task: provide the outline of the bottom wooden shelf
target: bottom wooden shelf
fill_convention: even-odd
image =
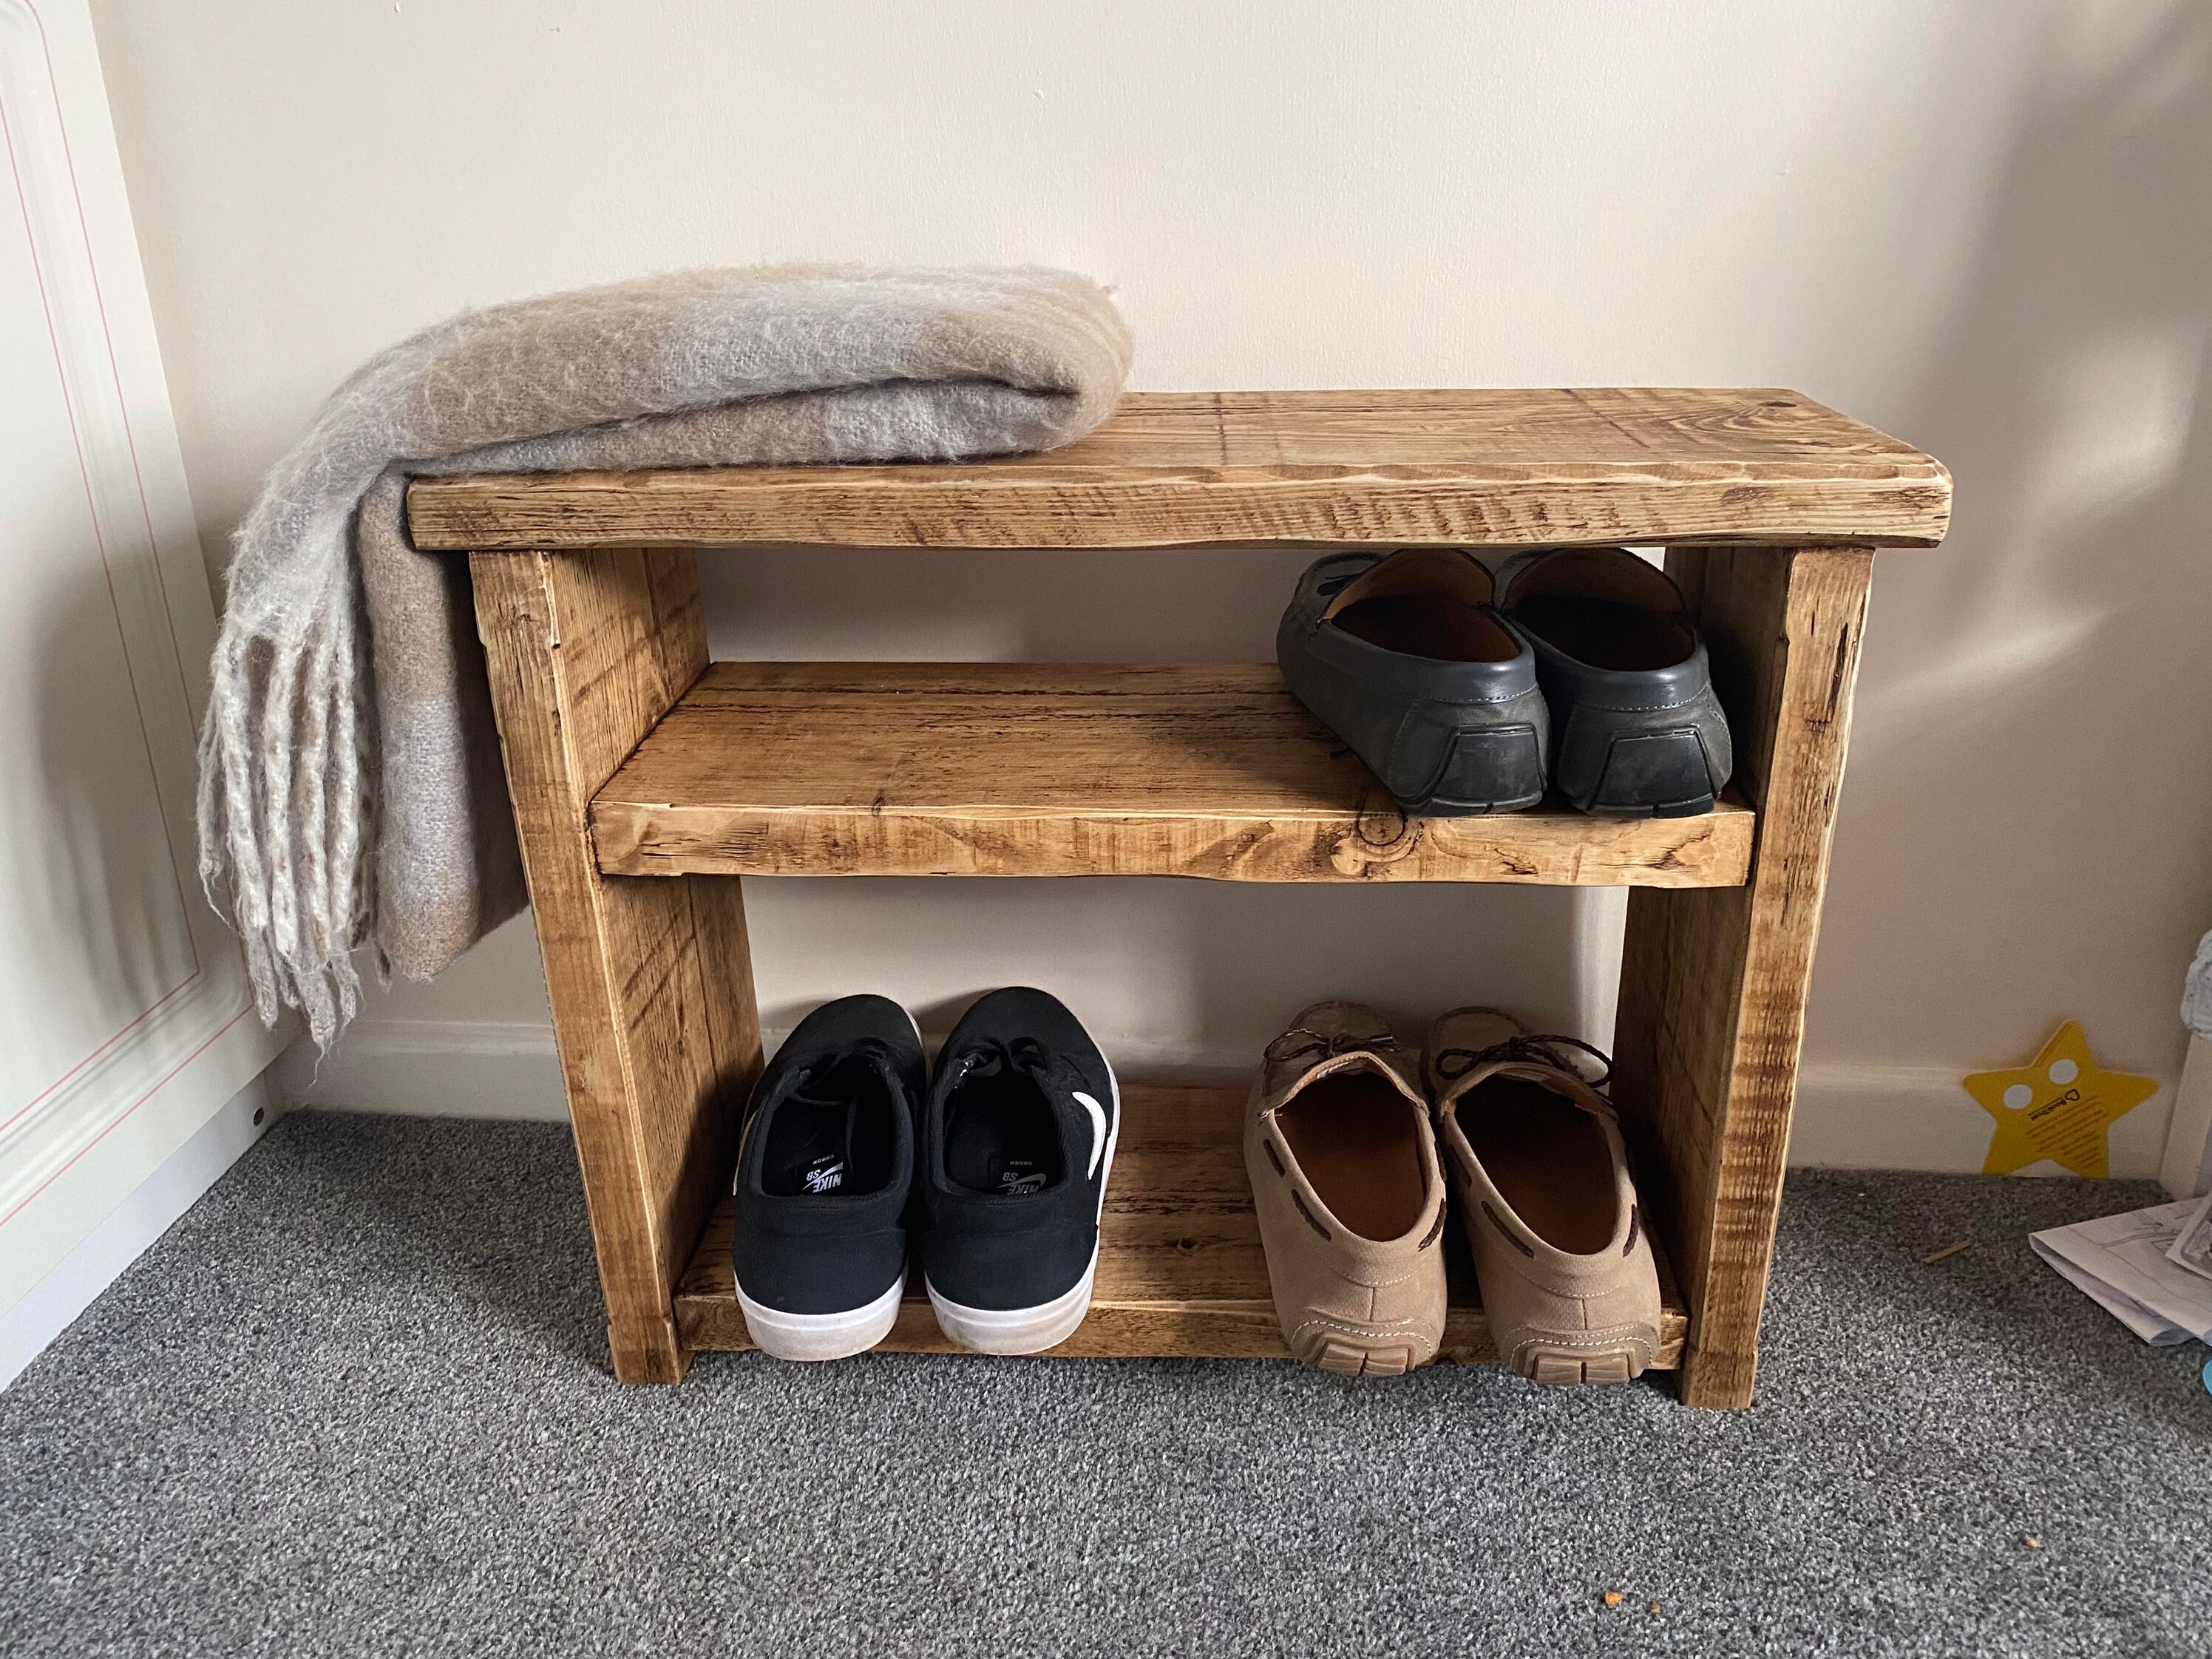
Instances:
[[[1124,1091],[1122,1126],[1103,1218],[1101,1250],[1091,1311],[1073,1336],[1049,1353],[1073,1357],[1168,1356],[1288,1358],[1274,1313],[1242,1152],[1241,1123],[1246,1092],[1231,1088],[1133,1087]],[[730,1258],[731,1215],[726,1198],[710,1223],[676,1294],[675,1316],[684,1340],[698,1350],[743,1350],[751,1347],[737,1301]],[[1497,1356],[1453,1223],[1453,1291],[1442,1358],[1460,1362],[1494,1362]],[[917,1284],[884,1348],[905,1352],[952,1352]],[[1679,1294],[1663,1256],[1659,1262],[1665,1312],[1658,1368],[1677,1367],[1687,1328]]]

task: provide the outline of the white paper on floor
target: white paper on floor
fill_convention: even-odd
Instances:
[[[2171,1261],[2200,1276],[2212,1280],[2212,1191],[2195,1201],[2197,1206],[2166,1252]]]
[[[2100,1304],[2145,1340],[2163,1346],[2193,1339],[2212,1342],[2212,1279],[2203,1278],[2170,1260],[2167,1252],[2201,1207],[2201,1200],[2191,1199],[2031,1234],[2031,1246],[2047,1264]]]

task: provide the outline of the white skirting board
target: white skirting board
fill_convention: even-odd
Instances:
[[[565,1098],[550,1028],[542,1025],[385,1022],[357,1025],[316,1071],[313,1048],[296,1043],[273,1073],[278,1085],[292,1100],[334,1109],[418,1115],[566,1121]],[[1813,1064],[1802,1068],[1790,1158],[1793,1166],[1978,1172],[1989,1147],[1990,1123],[1960,1085],[1966,1068]],[[1231,1053],[1168,1056],[1115,1045],[1112,1056],[1125,1078],[1148,1082],[1241,1082],[1249,1077],[1253,1056]],[[2155,1149],[2131,1154],[2129,1140],[2115,1136],[2115,1176],[2147,1177],[2154,1174]],[[2138,1111],[2163,1116],[2163,1104],[2156,1097]],[[2212,1110],[2212,1061],[2202,1080]],[[785,1033],[766,1033],[770,1052]]]
[[[270,1070],[275,1085],[290,1103],[331,1109],[407,1115],[562,1121],[568,1119],[563,1083],[550,1026],[469,1022],[395,1022],[356,1023],[330,1054],[319,1058],[311,1042],[296,1040]]]
[[[276,1118],[277,1102],[265,1073],[239,1091],[71,1249],[26,1295],[0,1316],[0,1389],[8,1386],[256,1142]]]
[[[348,1031],[337,1048],[319,1061],[311,1043],[295,1042],[270,1072],[276,1086],[291,1103],[334,1109],[402,1115],[565,1122],[568,1119],[564,1088],[550,1029],[542,1025],[447,1022],[380,1022],[359,1024]],[[1236,1083],[1246,1080],[1250,1068],[1232,1058],[1172,1060],[1116,1046],[1112,1054],[1118,1070],[1151,1082]],[[765,1048],[772,1054],[788,1031],[771,1029],[763,1033]]]

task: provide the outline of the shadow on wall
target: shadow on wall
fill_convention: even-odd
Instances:
[[[2212,435],[2205,417],[2212,325],[2212,10],[2194,3],[2076,9],[2048,39],[2042,91],[1996,197],[1987,234],[1906,431],[1954,468],[1959,496],[1955,532],[1942,551],[1881,556],[1813,1011],[1810,1054],[1909,1055],[1970,1067],[2016,1060],[2063,1016],[2095,1007],[2091,1037],[2109,1063],[2174,1077],[2185,1039],[2175,1016],[2182,969],[2212,914]],[[2152,1168],[2166,1113],[2156,1106],[2116,1129],[2116,1165]]]

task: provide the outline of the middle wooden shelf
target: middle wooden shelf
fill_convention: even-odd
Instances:
[[[1173,875],[1264,882],[1397,880],[1696,887],[1741,885],[1749,868],[1756,817],[1732,793],[1709,815],[1667,820],[1591,817],[1553,802],[1525,813],[1464,818],[1407,817],[1362,764],[1288,694],[1274,665],[722,662],[711,665],[593,799],[590,830],[599,869],[616,875]]]

